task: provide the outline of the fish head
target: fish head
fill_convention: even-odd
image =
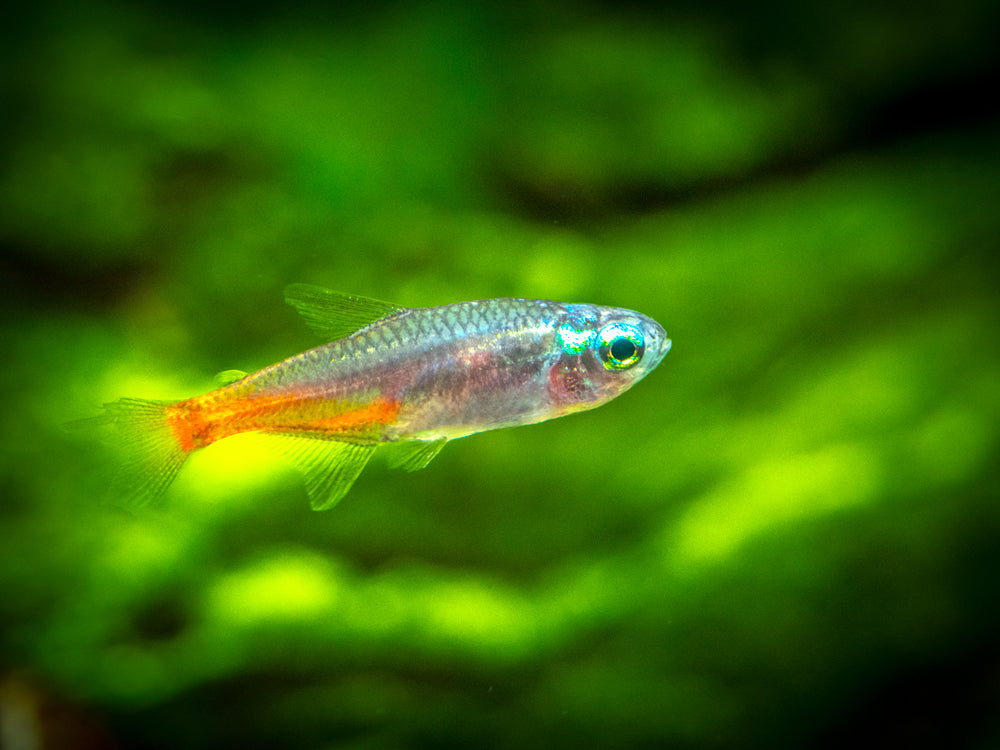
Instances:
[[[553,362],[549,371],[549,396],[554,407],[563,413],[596,407],[620,395],[656,368],[670,349],[672,343],[663,327],[652,318],[631,310],[593,305],[566,305],[553,337]]]

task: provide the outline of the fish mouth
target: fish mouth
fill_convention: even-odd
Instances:
[[[655,369],[670,350],[672,346],[672,340],[668,338],[667,333],[664,328],[654,321],[650,320],[647,326],[647,344],[645,362],[644,362],[647,372]]]
[[[670,350],[672,346],[672,340],[666,337],[665,332],[659,343],[658,349],[653,367],[657,366],[663,360],[665,356]]]
[[[667,334],[666,328],[657,323],[654,329],[654,334],[656,341],[656,359],[654,367],[660,363],[670,350],[674,343]]]
[[[657,346],[657,354],[658,360],[663,358],[670,350],[672,346],[672,341],[668,336],[667,332],[660,324],[655,321],[651,321],[652,325],[651,327]]]

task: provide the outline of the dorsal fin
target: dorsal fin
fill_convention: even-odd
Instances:
[[[379,300],[328,290],[321,287],[305,284],[291,284],[285,288],[285,301],[297,309],[311,329],[329,341],[335,340],[345,337],[382,318],[404,311],[406,308]]]

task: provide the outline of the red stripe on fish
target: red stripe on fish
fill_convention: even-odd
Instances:
[[[167,422],[180,448],[186,452],[204,447],[226,437],[249,431],[312,433],[326,436],[369,437],[376,441],[379,427],[393,423],[399,414],[400,402],[378,398],[366,405],[340,404],[326,399],[296,395],[280,395],[236,398],[223,400],[200,398],[190,399],[170,406],[167,411]]]

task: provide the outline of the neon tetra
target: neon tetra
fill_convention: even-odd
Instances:
[[[144,505],[162,495],[190,453],[234,434],[253,431],[279,436],[286,456],[302,471],[313,509],[331,508],[346,494],[379,444],[404,442],[407,446],[394,463],[411,471],[425,467],[449,440],[491,429],[535,423],[599,406],[628,389],[656,367],[672,346],[663,328],[652,319],[629,310],[591,305],[520,299],[490,299],[416,310],[297,283],[286,288],[286,301],[298,309],[310,326],[330,342],[243,377],[208,394],[177,402],[124,399],[105,405],[105,414],[96,420],[114,424],[133,456],[115,482],[115,494],[128,505]]]

